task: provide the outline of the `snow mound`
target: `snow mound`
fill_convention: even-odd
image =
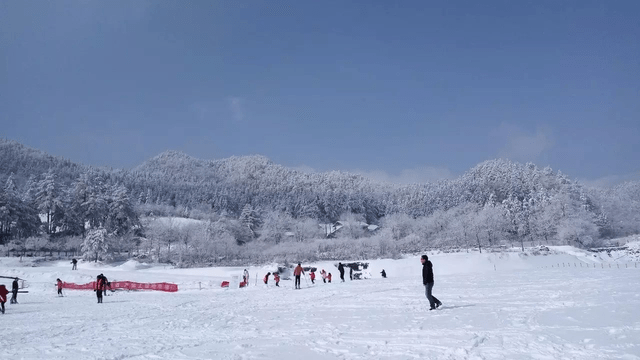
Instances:
[[[116,267],[116,269],[129,271],[134,270],[147,269],[153,267],[150,265],[145,263],[141,263],[137,261],[133,260],[129,260],[124,263]]]

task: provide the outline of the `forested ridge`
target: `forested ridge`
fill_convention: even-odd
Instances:
[[[586,247],[597,245],[604,239],[640,233],[640,182],[628,182],[609,188],[589,188],[550,168],[498,159],[482,162],[456,179],[408,185],[400,185],[377,182],[358,175],[339,171],[308,173],[281,166],[262,156],[245,156],[214,160],[200,160],[177,151],[167,151],[130,170],[85,166],[29,148],[12,140],[0,140],[0,232],[3,242],[18,250],[29,248],[27,239],[39,239],[39,246],[78,247],[89,257],[103,257],[114,251],[126,251],[167,261],[200,263],[249,257],[258,261],[292,252],[308,257],[363,256],[380,256],[432,247],[491,247],[504,244],[545,243],[568,243]],[[157,221],[165,216],[202,220],[187,226]],[[329,234],[319,224],[335,224],[339,220],[339,230]],[[366,224],[380,225],[375,231],[368,231]]]

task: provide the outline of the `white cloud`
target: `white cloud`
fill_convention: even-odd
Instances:
[[[447,179],[451,179],[457,176],[448,169],[447,168],[427,167],[418,167],[411,169],[407,169],[403,170],[397,175],[387,173],[386,171],[378,170],[367,171],[358,169],[354,170],[348,170],[347,172],[360,175],[375,181],[399,184],[405,184],[422,183]],[[299,165],[301,166],[292,167],[291,169],[305,173],[314,173],[319,171],[307,165]]]
[[[588,187],[603,188],[609,188],[617,185],[622,183],[626,181],[636,181],[640,180],[640,172],[624,175],[612,175],[599,178],[595,179],[578,179],[579,182]]]
[[[498,138],[500,142],[503,143],[502,147],[499,151],[498,156],[521,162],[535,161],[539,159],[542,154],[553,147],[553,142],[551,138],[551,131],[547,129],[539,128],[533,133],[528,133],[515,125],[507,123],[503,123],[491,133]]]
[[[241,98],[237,97],[230,97],[228,100],[231,112],[235,121],[241,121],[245,118],[244,117],[243,105],[242,107],[243,100]]]
[[[384,182],[399,184],[403,184],[422,183],[441,180],[454,178],[456,176],[447,168],[442,168],[425,166],[423,167],[418,167],[411,169],[404,169],[398,175],[388,173],[380,170],[369,171],[357,170],[351,171],[353,172],[374,180]]]
[[[301,165],[299,166],[293,167],[290,169],[304,173],[310,173],[308,174],[314,173],[317,171],[313,168],[309,166],[305,165]]]

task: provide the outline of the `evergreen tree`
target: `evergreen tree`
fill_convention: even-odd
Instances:
[[[109,247],[107,243],[107,231],[103,228],[96,229],[90,230],[83,243],[81,247],[81,251],[83,252],[83,258],[88,261],[93,260],[96,262],[101,258],[105,259],[108,253]]]
[[[253,207],[249,204],[246,204],[243,208],[240,217],[240,221],[244,226],[248,228],[253,238],[257,237],[256,232],[262,223],[262,220],[258,210]]]
[[[59,188],[56,182],[56,176],[52,170],[49,170],[45,175],[44,179],[38,184],[38,190],[36,194],[35,201],[38,211],[46,216],[46,227],[45,232],[48,234],[55,232],[56,226],[62,217],[62,200],[60,196]]]
[[[112,189],[111,201],[109,205],[109,214],[108,223],[109,229],[115,236],[121,236],[131,230],[137,225],[139,225],[139,221],[137,216],[130,201],[127,189],[122,184]]]

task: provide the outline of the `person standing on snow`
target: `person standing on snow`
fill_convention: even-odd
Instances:
[[[279,287],[280,278],[278,273],[274,273],[273,276],[274,276],[274,280],[276,284],[277,287]]]
[[[301,288],[300,285],[301,275],[304,274],[304,271],[301,265],[301,263],[298,263],[297,267],[294,269],[295,283],[295,287],[296,289],[300,289]]]
[[[436,297],[432,295],[432,289],[434,285],[434,278],[433,274],[432,263],[428,259],[428,255],[422,255],[421,260],[423,267],[422,273],[423,279],[423,285],[425,286],[426,296],[430,303],[430,309],[428,310],[433,310],[441,306],[442,304]]]
[[[108,281],[107,277],[102,274],[98,275],[102,278],[103,282],[103,288],[104,296],[107,296],[107,287],[110,287],[110,283]]]
[[[315,284],[315,272],[311,271],[310,273],[310,277],[312,284]]]
[[[384,279],[385,277],[386,279],[386,273],[384,269],[381,271],[381,274]]]
[[[103,297],[103,291],[106,285],[104,281],[104,280],[103,276],[99,275],[98,275],[96,280],[95,285],[94,291],[96,292],[98,303],[102,303]]]
[[[269,271],[265,276],[263,280],[265,285],[268,285],[268,281],[269,277],[271,274]]]
[[[243,276],[244,282],[246,287],[247,286],[248,288],[249,282],[249,273],[247,269],[244,269]]]
[[[339,263],[338,265],[338,269],[340,273],[340,278],[343,283],[344,281],[344,271],[345,273],[344,267],[342,263]]]
[[[320,273],[324,284],[325,283],[328,282],[326,281],[327,275],[325,270],[323,268]]]
[[[350,266],[349,265],[350,271],[350,275],[349,273],[350,277],[351,282],[353,279],[353,268]]]
[[[331,283],[332,276],[331,273],[328,273],[327,278],[328,279],[328,283]]]
[[[61,279],[58,278],[57,280],[57,284],[58,294],[59,296],[63,296],[62,292],[63,284],[61,280]]]
[[[7,296],[9,292],[6,288],[5,285],[0,285],[0,310],[3,315],[5,312],[5,305],[4,305],[7,299]]]
[[[13,304],[17,304],[17,296],[19,288],[18,279],[16,277],[12,283],[12,297],[10,303]]]
[[[72,259],[71,264],[72,262],[72,270],[77,270],[77,259],[73,258],[75,259]]]

